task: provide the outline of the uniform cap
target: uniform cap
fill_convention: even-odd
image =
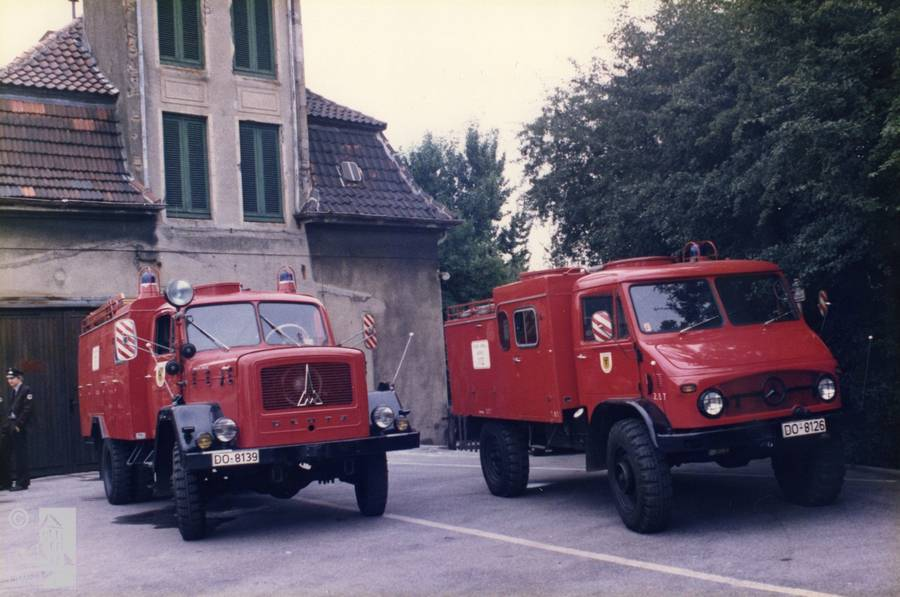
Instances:
[[[6,372],[6,377],[9,379],[17,377],[21,378],[25,376],[22,371],[18,369],[10,367]]]

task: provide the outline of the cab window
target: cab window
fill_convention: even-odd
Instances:
[[[624,312],[620,298],[617,296],[615,301],[616,305],[616,337],[620,339],[624,339],[630,337],[627,321],[625,317]]]
[[[587,296],[581,299],[582,308],[583,338],[584,341],[595,341],[592,329],[592,318],[593,314],[599,311],[605,311],[612,316],[612,298],[610,295]]]
[[[520,310],[514,312],[514,321],[516,344],[519,347],[532,347],[537,346],[539,340],[538,335],[538,326],[536,312],[534,308],[529,308]]]
[[[498,326],[499,340],[502,350],[507,351],[510,349],[510,328],[508,316],[505,312],[500,311],[497,316],[498,320]]]
[[[252,346],[260,343],[259,327],[254,306],[249,303],[229,303],[188,308],[186,315],[188,341],[196,346],[197,351],[212,350],[227,350],[240,346]]]
[[[166,354],[173,352],[172,343],[172,336],[173,328],[171,315],[167,314],[159,317],[155,322],[154,349],[155,354]]]

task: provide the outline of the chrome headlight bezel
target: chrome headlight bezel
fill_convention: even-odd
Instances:
[[[217,440],[223,443],[228,443],[234,440],[238,433],[238,427],[235,421],[227,417],[221,417],[216,419],[213,425],[213,432]]]
[[[834,378],[829,375],[823,375],[817,380],[815,389],[816,395],[821,401],[829,403],[834,401],[837,396],[837,384]]]
[[[193,300],[194,294],[194,290],[190,283],[184,280],[172,280],[166,287],[164,291],[164,296],[169,303],[176,307],[183,307],[187,305]]]
[[[380,405],[375,407],[372,412],[371,417],[372,424],[380,430],[385,430],[391,427],[394,423],[396,416],[393,409],[386,405]]]
[[[710,389],[703,392],[699,397],[697,403],[698,409],[703,416],[712,419],[721,417],[726,408],[726,398],[718,389]],[[719,405],[717,411],[715,405]]]

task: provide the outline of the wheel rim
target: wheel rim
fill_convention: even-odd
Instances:
[[[619,449],[616,454],[614,465],[613,476],[616,488],[621,496],[629,503],[633,504],[636,498],[636,486],[634,472],[625,452]]]
[[[502,461],[499,452],[496,448],[496,443],[493,437],[488,437],[486,440],[486,460],[488,471],[492,478],[497,478],[501,475]]]

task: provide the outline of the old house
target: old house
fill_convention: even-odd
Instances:
[[[253,288],[274,287],[276,271],[285,264],[297,271],[302,291],[316,294],[327,304],[339,338],[358,332],[364,311],[378,320],[379,346],[369,357],[370,382],[392,378],[409,333],[416,335],[397,385],[426,441],[442,442],[447,415],[437,244],[454,218],[413,184],[384,136],[386,124],[305,89],[299,0],[85,0],[84,16],[44,38],[0,71],[0,363],[21,366],[39,398],[34,466],[45,472],[71,470],[90,460],[77,438],[77,399],[74,358],[80,319],[114,293],[134,294],[139,270],[147,264],[158,269],[164,281],[180,277],[196,283],[233,279]]]

